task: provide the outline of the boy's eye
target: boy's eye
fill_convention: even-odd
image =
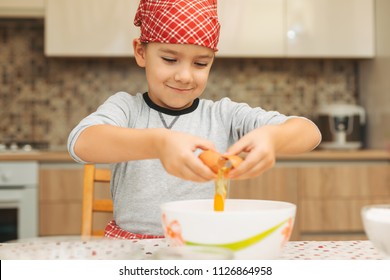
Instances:
[[[162,57],[162,58],[164,61],[172,63],[178,61],[176,59],[167,57]]]
[[[208,63],[204,62],[195,62],[195,66],[196,65],[200,67],[207,67]]]

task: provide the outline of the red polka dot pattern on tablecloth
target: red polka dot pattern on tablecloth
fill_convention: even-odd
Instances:
[[[383,256],[374,247],[370,241],[363,240],[365,241],[293,241],[288,243],[284,249],[280,258],[280,259],[297,260],[373,260],[383,259]]]

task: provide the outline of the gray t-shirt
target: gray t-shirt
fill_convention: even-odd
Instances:
[[[258,107],[252,108],[246,104],[233,102],[228,97],[215,102],[209,100],[197,99],[190,108],[180,111],[174,111],[160,107],[152,102],[146,94],[138,93],[134,95],[124,92],[119,92],[108,98],[96,111],[85,118],[73,129],[69,136],[68,143],[68,149],[72,157],[80,163],[85,163],[74,153],[74,145],[81,132],[89,126],[100,124],[108,124],[123,127],[144,129],[149,128],[160,128],[164,127],[161,115],[168,126],[179,116],[172,126],[171,130],[186,132],[212,141],[220,153],[225,152],[227,148],[248,132],[263,125],[283,123],[289,117],[274,111],[266,111]],[[114,219],[121,228],[134,233],[162,235],[162,230],[159,206],[165,202],[177,200],[200,199],[211,199],[214,195],[214,182],[197,183],[180,179],[167,173],[158,159],[131,161],[112,164],[111,193],[114,205]]]

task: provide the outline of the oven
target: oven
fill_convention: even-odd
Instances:
[[[38,234],[38,163],[34,161],[18,161],[13,162],[0,162],[0,242],[2,242],[16,239],[36,237]]]

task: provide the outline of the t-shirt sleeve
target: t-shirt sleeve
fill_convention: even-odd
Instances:
[[[136,97],[124,92],[118,92],[107,99],[103,104],[99,106],[97,110],[81,120],[79,124],[73,129],[69,135],[68,139],[67,146],[69,153],[74,160],[81,163],[86,163],[75,154],[74,149],[75,144],[80,134],[87,128],[94,125],[104,124],[108,124],[116,126],[124,127],[128,127],[132,120],[131,115],[135,115],[137,108],[136,104],[136,100],[138,96]]]

